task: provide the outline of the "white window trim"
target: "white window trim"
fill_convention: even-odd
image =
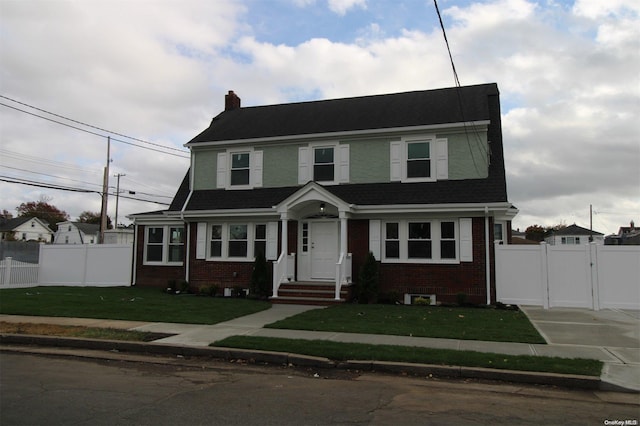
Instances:
[[[329,181],[317,181],[323,185],[336,185],[342,183],[349,183],[350,179],[350,174],[349,170],[350,164],[350,158],[349,145],[340,143],[336,141],[324,142],[326,143],[319,142],[310,144],[299,148],[299,157],[298,180],[299,184],[305,184],[310,181],[314,181],[315,149],[322,148],[333,148],[334,152],[334,157],[333,161],[334,169],[334,173],[333,180]]]
[[[183,241],[183,256],[186,256],[186,229],[184,225],[178,224],[174,224],[172,225],[149,225],[145,227],[144,247],[143,254],[143,265],[153,265],[176,266],[181,266],[184,264],[184,260],[179,262],[169,262],[168,260],[169,252],[170,228],[183,228],[183,232],[185,232],[185,241]],[[163,228],[162,257],[162,261],[147,261],[148,236],[150,228]]]
[[[380,238],[381,256],[382,263],[399,263],[422,264],[457,264],[461,263],[460,257],[461,237],[460,239],[459,219],[453,218],[442,218],[438,219],[428,218],[409,218],[411,219],[389,220],[381,222],[381,234]],[[432,256],[430,259],[408,258],[409,223],[417,223],[431,223],[431,230]],[[441,258],[441,222],[454,222],[454,239],[456,243],[456,258],[446,259]],[[400,244],[400,254],[399,258],[386,258],[386,223],[398,223],[399,227],[398,232]]]
[[[241,148],[229,149],[224,152],[218,153],[217,168],[217,180],[216,184],[217,188],[231,190],[244,190],[262,187],[263,176],[263,151],[257,151],[251,146],[246,148]],[[232,163],[232,158],[233,154],[240,154],[243,153],[249,153],[249,183],[246,185],[231,185]]]
[[[404,137],[397,141],[390,142],[390,180],[406,183],[417,182],[432,182],[438,180],[448,179],[448,140],[445,138],[441,139],[437,139],[435,134],[425,134],[416,136]],[[420,142],[429,142],[430,177],[407,177],[408,148],[410,143],[417,143]]]
[[[272,227],[269,222],[257,221],[259,222],[237,221],[235,222],[211,222],[206,224],[206,233],[207,237],[206,244],[206,254],[205,259],[208,261],[226,261],[249,262],[255,261],[255,229],[256,225],[266,225],[266,241],[265,248],[267,252],[270,251],[270,241],[274,237]],[[229,247],[231,227],[235,225],[247,225],[247,257],[233,257],[229,256]],[[211,239],[213,226],[222,226],[221,256],[215,257],[211,255]],[[269,253],[265,253],[269,261]],[[277,239],[277,231],[275,235]]]

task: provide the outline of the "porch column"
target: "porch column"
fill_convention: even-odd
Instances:
[[[341,234],[340,243],[340,254],[346,254],[348,250],[348,244],[347,225],[348,221],[345,212],[340,212],[340,236]]]
[[[283,261],[286,267],[288,252],[288,218],[284,213],[281,217],[282,228],[281,231],[281,252],[284,253],[285,257]]]

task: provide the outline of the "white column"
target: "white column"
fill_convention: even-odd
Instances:
[[[340,234],[341,236],[340,251],[342,254],[346,254],[348,250],[348,242],[347,225],[348,221],[345,213],[340,211]]]
[[[285,259],[284,261],[286,266],[286,258],[288,254],[288,219],[286,215],[282,215],[281,218],[282,227],[281,232],[281,252],[285,254]]]

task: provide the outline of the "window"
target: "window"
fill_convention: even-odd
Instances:
[[[147,235],[146,260],[148,262],[162,262],[163,258],[163,246],[164,236],[163,238],[164,231],[164,227],[149,227]]]
[[[155,264],[182,263],[184,258],[184,227],[180,226],[157,226],[155,227],[147,227],[144,259],[146,263]]]
[[[454,222],[441,222],[440,249],[440,257],[443,259],[456,259],[455,224]]]
[[[576,245],[580,244],[580,237],[562,237],[561,240],[561,244]]]
[[[211,228],[210,252],[210,257],[222,257],[222,225],[212,225]]]
[[[169,262],[182,262],[184,255],[184,227],[171,227],[169,230]]]
[[[234,225],[236,224],[230,226],[229,235],[229,244],[228,249],[229,257],[247,257],[247,236],[248,238],[247,229],[247,225]]]
[[[408,257],[413,258],[430,259],[432,255],[431,226],[430,222],[415,222],[413,223],[409,223],[408,230],[409,228],[408,243]]]
[[[257,257],[261,253],[266,256],[266,249],[267,235],[266,224],[255,224],[254,243],[254,256]]]
[[[495,223],[494,226],[494,241],[502,241],[504,240],[503,233],[503,224],[501,223]]]
[[[412,142],[407,144],[407,178],[427,178],[431,177],[430,142]]]
[[[385,253],[387,258],[394,258],[396,259],[400,257],[399,225],[398,223],[386,223],[385,228]]]
[[[246,153],[233,153],[231,156],[232,159],[231,164],[231,186],[245,185],[249,185],[250,171],[250,155],[247,151]]]
[[[216,180],[216,187],[226,189],[248,189],[262,186],[263,152],[250,149],[246,149],[243,151],[228,151],[217,153]]]
[[[314,181],[322,182],[323,181],[334,181],[334,170],[335,166],[334,161],[334,147],[320,147],[314,149],[314,166],[313,170],[314,176]]]
[[[382,223],[382,262],[413,263],[458,263],[461,259],[459,247],[461,243],[458,226],[458,220],[446,220],[431,219],[427,220],[400,220],[392,222]]]
[[[302,250],[303,254],[308,252],[309,232],[309,224],[305,221],[302,225]]]

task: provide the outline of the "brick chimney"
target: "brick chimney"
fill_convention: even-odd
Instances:
[[[229,111],[233,110],[238,109],[241,107],[241,99],[235,94],[233,90],[229,90],[228,94],[226,95],[225,96],[225,111]]]

